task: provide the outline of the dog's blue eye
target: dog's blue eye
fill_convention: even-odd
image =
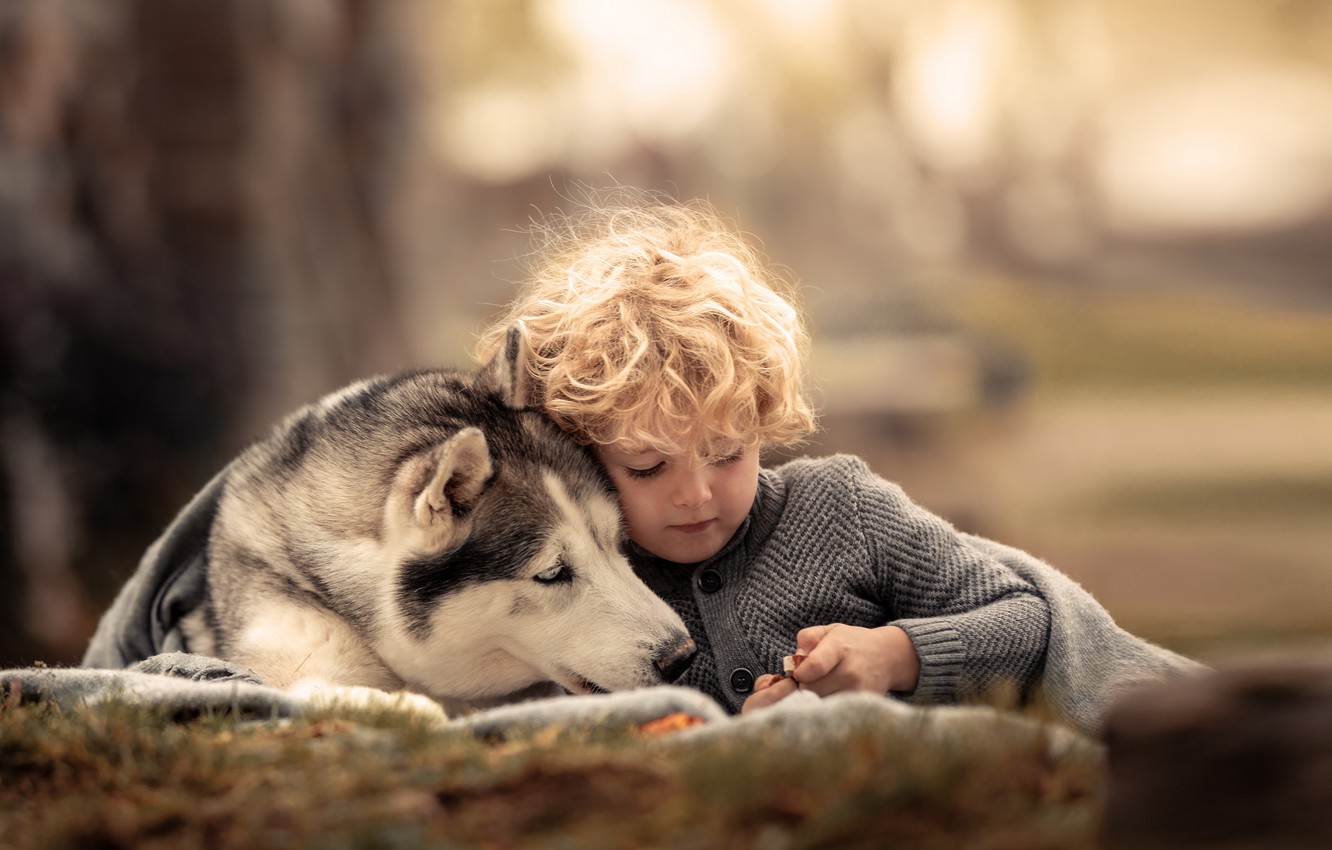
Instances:
[[[552,567],[535,575],[533,579],[540,583],[549,583],[566,582],[571,580],[572,574],[567,565],[562,561]]]

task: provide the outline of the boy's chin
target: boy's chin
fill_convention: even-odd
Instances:
[[[705,561],[717,554],[726,541],[701,540],[665,541],[653,546],[638,545],[658,558],[683,565],[690,565]]]

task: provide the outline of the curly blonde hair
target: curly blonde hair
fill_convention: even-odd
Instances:
[[[482,363],[494,356],[510,326],[521,321],[526,333],[525,373],[532,401],[580,443],[703,457],[728,454],[741,447],[794,445],[814,430],[816,420],[804,388],[804,361],[809,339],[791,296],[779,294],[780,280],[770,273],[753,247],[703,203],[679,204],[637,194],[629,204],[594,206],[581,216],[549,218],[537,233],[545,238],[531,277],[509,310],[482,333],[475,352]]]

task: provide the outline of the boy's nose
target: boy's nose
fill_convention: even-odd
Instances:
[[[706,469],[683,470],[676,485],[675,500],[677,506],[690,508],[697,507],[707,502],[710,498],[710,488],[707,481]]]

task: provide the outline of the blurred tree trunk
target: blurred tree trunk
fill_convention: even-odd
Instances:
[[[9,0],[0,9],[0,333],[0,663],[77,660],[97,615],[134,566],[141,552],[192,492],[274,414],[363,373],[400,366],[405,357],[393,310],[400,274],[389,228],[399,215],[414,94],[402,40],[405,4],[292,0]]]

